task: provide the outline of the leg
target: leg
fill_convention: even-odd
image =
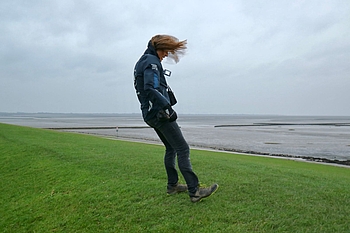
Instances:
[[[159,130],[155,129],[156,132],[159,137],[165,146],[166,149],[164,159],[164,163],[167,174],[168,180],[168,188],[175,186],[178,182],[178,173],[176,169],[175,159],[176,155],[176,151],[175,150],[168,142]]]
[[[154,128],[159,136],[166,147],[166,155],[164,161],[165,162],[168,175],[168,181],[171,176],[175,177],[175,158],[176,152],[178,157],[178,164],[181,172],[186,181],[188,189],[189,194],[192,202],[198,202],[214,193],[218,189],[219,185],[215,184],[207,188],[198,188],[199,183],[198,178],[194,172],[193,172],[190,160],[189,155],[190,150],[188,145],[184,138],[180,129],[176,122],[160,122],[156,120],[152,120],[147,122],[150,126]],[[171,182],[175,182],[174,178]],[[177,181],[178,179],[176,171],[176,173]],[[169,168],[170,173],[168,173]]]
[[[188,145],[183,136],[178,124],[174,121],[175,122],[167,122],[163,124],[157,129],[161,134],[164,138],[164,139],[170,146],[172,148],[176,151],[178,158],[178,165],[181,172],[187,184],[189,193],[196,193],[197,189],[199,183],[198,178],[194,172],[193,173],[192,166],[190,160],[189,153],[190,155],[190,150]]]

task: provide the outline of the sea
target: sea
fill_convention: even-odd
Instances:
[[[350,165],[350,116],[292,116],[270,115],[184,115],[179,114],[178,123],[187,142],[193,148],[210,149],[268,156],[277,156],[289,158],[299,158],[313,161],[326,162]],[[144,123],[140,114],[89,114],[59,113],[0,113],[0,122],[9,124],[87,134],[125,140],[140,141],[152,143],[161,143],[153,129],[149,127]]]

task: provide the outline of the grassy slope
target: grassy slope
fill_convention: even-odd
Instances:
[[[0,175],[0,232],[7,232],[350,232],[350,225],[348,219],[350,215],[350,169],[285,160],[203,151],[192,150],[191,159],[194,169],[203,183],[208,184],[215,182],[219,183],[220,187],[216,194],[200,203],[192,204],[185,193],[169,197],[165,195],[166,180],[162,156],[164,150],[161,146],[111,140],[90,136],[65,133],[0,124],[0,154],[1,158]]]

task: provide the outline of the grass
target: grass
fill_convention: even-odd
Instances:
[[[199,203],[191,203],[186,193],[173,196],[166,196],[166,178],[163,166],[163,155],[165,149],[161,146],[112,140],[91,136],[0,124],[0,217],[0,232],[7,232],[350,232],[350,169],[346,168],[269,158],[240,155],[218,152],[191,150],[191,159],[194,169],[202,182],[209,185],[216,182],[221,186],[215,194]]]

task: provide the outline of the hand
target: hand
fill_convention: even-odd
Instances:
[[[177,119],[177,115],[175,111],[170,107],[172,106],[166,106],[165,108],[161,110],[157,113],[157,117],[159,121],[167,121],[172,122],[176,120]]]
[[[161,109],[157,114],[157,118],[158,120],[164,122],[162,121],[167,121],[171,118],[170,117],[165,111],[166,110]]]
[[[170,106],[169,108],[164,111],[169,115],[169,122],[172,122],[176,120],[177,118],[177,114]]]

